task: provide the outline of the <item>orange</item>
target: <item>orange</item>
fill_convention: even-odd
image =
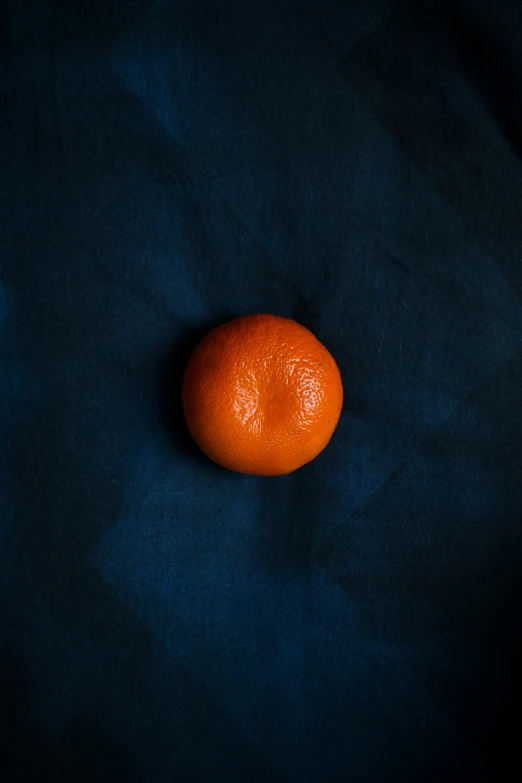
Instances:
[[[220,465],[243,474],[278,475],[290,473],[312,460],[326,447],[338,423],[343,401],[343,389],[339,370],[333,357],[308,329],[292,320],[267,314],[239,317],[209,332],[196,347],[189,360],[183,380],[182,399],[185,417],[191,435],[205,454]]]

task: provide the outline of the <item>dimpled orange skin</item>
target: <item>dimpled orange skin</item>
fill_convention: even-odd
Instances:
[[[292,472],[312,460],[326,447],[338,423],[343,401],[343,389],[339,370],[333,357],[309,330],[292,320],[267,314],[239,317],[209,332],[192,353],[184,375],[182,390],[182,403],[187,424],[192,437],[207,456],[224,467],[241,473],[263,475],[282,475]]]

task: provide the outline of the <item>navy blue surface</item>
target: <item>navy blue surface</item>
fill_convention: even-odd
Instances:
[[[499,763],[517,752],[521,644],[522,394],[522,8],[515,0],[415,3],[387,0],[246,2],[13,0],[3,6],[0,36],[0,779],[7,781],[281,783],[502,781]],[[314,331],[339,362],[345,388],[345,406],[333,441],[318,459],[295,474],[275,479],[236,475],[211,464],[191,443],[182,420],[179,385],[189,352],[205,330],[238,314],[270,312],[294,318]]]

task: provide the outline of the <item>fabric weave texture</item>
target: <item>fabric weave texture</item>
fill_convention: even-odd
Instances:
[[[0,776],[5,781],[160,783],[437,783],[503,780],[502,762],[518,762],[522,600],[522,6],[515,0],[305,0],[155,0],[6,0],[0,12]],[[332,442],[315,461],[295,473],[276,479],[233,474],[209,462],[190,440],[181,414],[180,381],[191,350],[208,329],[238,315],[259,312],[291,317],[310,329],[338,361],[345,391],[344,409]]]

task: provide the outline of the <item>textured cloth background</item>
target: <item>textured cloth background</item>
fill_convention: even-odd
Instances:
[[[18,0],[3,5],[0,32],[0,773],[2,781],[258,783],[502,781],[499,763],[520,749],[510,707],[519,705],[522,526],[522,117],[522,7],[516,0],[424,2],[393,0],[170,0]],[[191,445],[180,415],[179,384],[188,353],[205,330],[238,314],[269,311],[296,319],[317,333],[339,362],[347,395],[341,421],[330,446],[314,463],[287,478],[265,479],[231,474],[212,464]]]

